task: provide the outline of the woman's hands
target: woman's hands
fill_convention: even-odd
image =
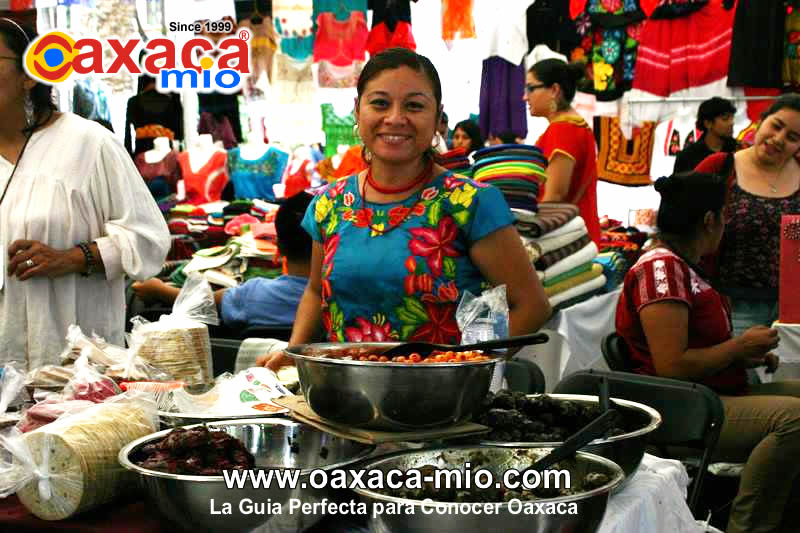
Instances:
[[[766,371],[770,373],[774,372],[777,368],[778,364],[778,358],[771,351],[778,347],[779,341],[777,330],[760,325],[751,327],[736,339],[739,345],[739,351],[737,360],[740,365],[746,368],[753,368],[763,366],[767,366]]]
[[[293,359],[285,355],[283,351],[273,351],[258,357],[256,361],[256,365],[266,367],[276,372],[280,367],[285,366],[293,365],[294,363]]]
[[[20,281],[39,276],[55,278],[71,273],[83,272],[86,267],[83,252],[77,247],[67,250],[56,250],[39,241],[29,240],[16,240],[8,247],[8,267],[7,272],[10,277],[16,276]]]

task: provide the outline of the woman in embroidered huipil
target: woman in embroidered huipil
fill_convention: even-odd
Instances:
[[[464,290],[476,295],[490,286],[506,285],[510,314],[509,332],[512,336],[538,330],[550,315],[549,304],[512,224],[513,218],[500,191],[447,171],[434,161],[432,142],[442,109],[440,81],[429,59],[406,49],[391,49],[370,58],[359,79],[355,114],[369,169],[334,183],[311,203],[302,224],[313,238],[311,277],[299,307],[290,344],[308,342],[321,321],[331,342],[418,340],[456,344],[461,337],[454,313]],[[291,362],[278,353],[265,357],[272,368]]]

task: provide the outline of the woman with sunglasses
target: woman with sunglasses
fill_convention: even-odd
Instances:
[[[597,244],[600,240],[600,229],[597,211],[597,172],[596,165],[597,155],[594,137],[591,129],[581,116],[570,105],[575,94],[577,81],[584,76],[583,66],[578,64],[568,64],[558,59],[545,59],[534,64],[527,74],[524,100],[528,103],[530,115],[547,118],[549,126],[536,143],[548,159],[547,182],[540,190],[539,202],[564,202],[578,205],[589,235]]]

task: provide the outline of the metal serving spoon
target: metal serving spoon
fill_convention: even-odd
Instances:
[[[445,351],[460,351],[483,350],[491,350],[500,348],[519,347],[546,343],[549,339],[548,334],[538,333],[480,342],[472,344],[462,345],[444,345],[422,342],[412,342],[404,343],[389,349],[380,355],[390,357],[402,355],[407,356],[413,353],[417,353],[423,357],[430,355],[434,350]]]

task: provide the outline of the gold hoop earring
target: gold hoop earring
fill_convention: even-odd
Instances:
[[[549,111],[550,113],[554,113],[557,111],[558,107],[556,103],[555,99],[552,99],[549,104]]]
[[[353,134],[355,138],[361,139],[360,134],[359,127],[358,129],[358,124],[354,124],[353,129]]]
[[[373,158],[373,154],[366,147],[362,147],[362,158],[365,162],[367,165],[371,165],[372,160]]]

